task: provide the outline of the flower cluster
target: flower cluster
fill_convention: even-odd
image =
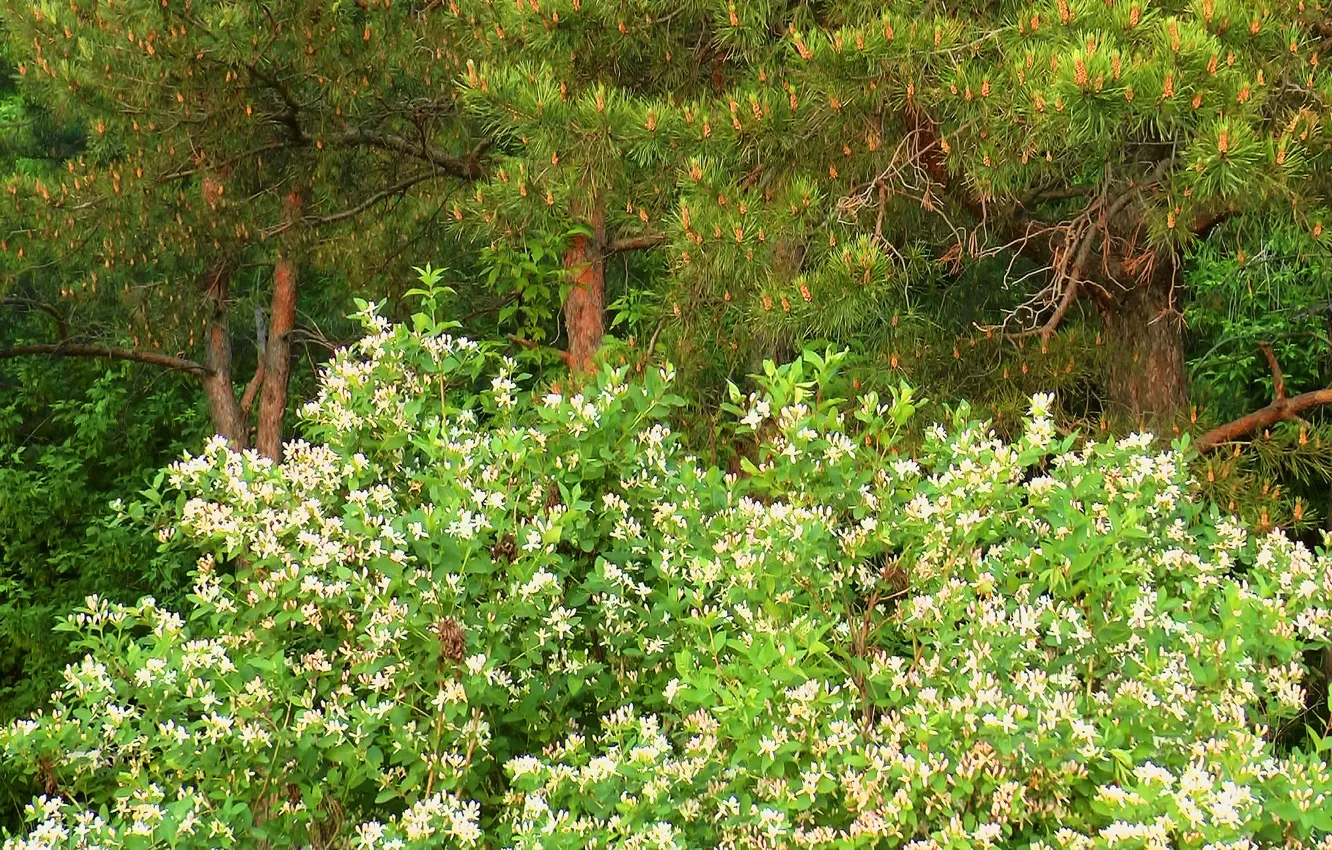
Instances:
[[[1314,681],[1305,659],[1328,648],[1332,619],[1332,560],[1276,533],[1257,537],[1196,499],[1180,457],[1142,436],[1100,443],[1058,436],[1038,395],[1022,438],[1005,443],[961,407],[910,448],[902,436],[917,404],[908,388],[847,403],[835,397],[836,353],[769,368],[754,396],[731,395],[734,437],[753,446],[740,474],[728,474],[697,459],[670,426],[670,369],[631,380],[613,369],[564,394],[541,389],[484,346],[433,330],[410,331],[366,313],[368,335],[327,367],[318,397],[302,410],[307,442],[290,443],[280,464],[215,443],[170,468],[163,538],[201,552],[189,615],[93,600],[69,622],[87,652],[47,711],[0,731],[0,753],[43,785],[26,834],[6,841],[5,850],[69,847],[460,847],[567,848],[984,847],[1020,844],[1039,848],[1329,846],[1331,779],[1322,738],[1302,739]]]

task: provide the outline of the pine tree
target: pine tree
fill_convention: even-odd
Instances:
[[[102,252],[117,265],[172,253],[206,269],[210,243],[254,257],[313,250],[310,236],[399,197],[408,221],[438,215],[460,235],[494,245],[555,237],[563,241],[565,360],[577,371],[591,369],[605,330],[606,258],[629,249],[653,249],[670,271],[653,285],[676,356],[699,352],[743,366],[743,350],[823,336],[865,339],[891,333],[932,282],[984,264],[1009,271],[967,299],[987,304],[1008,287],[1023,297],[990,319],[993,340],[1037,339],[1045,352],[1065,319],[1084,303],[1097,315],[1108,371],[1102,392],[1108,407],[1135,422],[1178,423],[1189,408],[1179,267],[1182,251],[1236,222],[1278,222],[1324,240],[1327,76],[1319,59],[1332,26],[1320,3],[1225,0],[1043,0],[1039,2],[853,2],[813,6],[715,0],[694,4],[614,0],[471,0],[257,5],[128,2],[12,11],[17,44],[33,46],[27,63],[52,97],[100,103],[116,122],[99,166],[87,161],[100,191],[154,186],[135,203],[112,205],[117,232],[161,221],[133,251],[102,237]],[[46,244],[56,231],[86,233],[66,209],[49,215]],[[300,188],[301,212],[283,219],[281,199]],[[947,361],[952,340],[917,344]],[[362,229],[346,229],[363,253],[373,257]]]
[[[604,249],[619,244],[618,234],[660,232],[672,273],[665,308],[676,317],[678,345],[722,349],[728,333],[768,339],[873,333],[910,305],[911,291],[938,270],[998,258],[1021,270],[1001,282],[1026,290],[1025,300],[994,320],[1009,338],[1050,337],[1080,300],[1095,309],[1108,354],[1107,403],[1136,422],[1179,423],[1188,406],[1180,268],[1182,251],[1237,220],[1297,227],[1321,243],[1326,212],[1324,112],[1330,87],[1318,57],[1332,26],[1320,5],[1295,2],[1080,0],[1028,3],[846,3],[820,7],[724,2],[700,5],[529,2],[449,4],[472,38],[464,101],[500,148],[504,164],[454,216],[475,217],[507,236],[551,217],[583,224]],[[581,259],[585,242],[576,237],[570,255]],[[577,285],[566,308],[579,304]]]
[[[457,115],[454,56],[421,45],[445,41],[430,17],[408,3],[280,4],[163,3],[131,0],[122,3],[8,4],[3,13],[24,94],[88,133],[87,149],[65,159],[58,175],[15,174],[9,181],[3,261],[11,282],[47,296],[62,313],[108,300],[124,320],[120,345],[66,339],[7,348],[5,356],[40,354],[134,359],[184,371],[201,379],[217,431],[239,446],[248,445],[250,405],[258,406],[257,446],[275,457],[280,445],[290,351],[304,268],[334,269],[363,280],[434,233],[451,183],[477,175],[482,153]],[[268,311],[255,374],[243,394],[233,388],[231,309],[237,299],[232,284],[250,282],[255,265],[271,269],[265,289]]]

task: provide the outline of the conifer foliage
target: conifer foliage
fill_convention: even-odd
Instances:
[[[1136,422],[1179,423],[1188,407],[1179,253],[1239,218],[1291,227],[1318,243],[1324,240],[1327,76],[1320,58],[1332,26],[1320,2],[1226,0],[1075,0],[802,4],[604,0],[476,0],[257,4],[77,2],[9,8],[23,75],[87,119],[92,147],[59,181],[19,181],[9,189],[37,225],[5,247],[33,259],[90,245],[104,268],[135,267],[200,280],[193,295],[205,305],[227,300],[207,270],[291,257],[294,269],[355,239],[369,264],[393,254],[405,233],[518,245],[555,234],[564,274],[561,356],[575,371],[592,371],[606,327],[608,259],[623,251],[651,249],[670,272],[652,283],[665,338],[685,353],[876,332],[889,316],[910,308],[920,282],[987,259],[1009,269],[1001,284],[1021,294],[1015,308],[988,318],[1007,335],[1048,337],[1083,304],[1096,314],[1111,357],[1102,395]],[[263,357],[270,371],[286,355],[279,332]],[[290,311],[284,296],[272,300],[273,324]]]
[[[35,96],[89,131],[87,151],[65,160],[60,174],[13,178],[8,186],[13,232],[4,245],[6,265],[19,281],[71,309],[101,298],[119,302],[125,346],[85,346],[77,338],[32,344],[18,352],[132,358],[177,368],[201,377],[217,431],[237,445],[249,444],[249,407],[258,408],[258,443],[274,455],[281,438],[291,337],[300,301],[302,269],[336,265],[348,276],[363,277],[414,241],[441,207],[437,186],[476,175],[479,154],[457,127],[453,56],[421,45],[446,43],[448,36],[407,5],[371,9],[354,4],[185,4],[91,3],[12,5],[6,10],[19,75]],[[267,266],[266,326],[258,333],[258,368],[246,391],[233,390],[231,310],[238,271]],[[361,228],[352,227],[363,214],[388,210],[393,214]],[[166,360],[162,348],[194,356]]]

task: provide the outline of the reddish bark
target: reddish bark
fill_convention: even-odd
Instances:
[[[1188,393],[1183,331],[1180,316],[1171,308],[1169,275],[1158,275],[1124,292],[1103,307],[1102,320],[1110,356],[1108,399],[1118,410],[1162,433],[1181,420],[1188,407]]]
[[[248,424],[250,412],[259,390],[263,383],[264,375],[264,364],[262,357],[257,364],[256,369],[240,400],[240,411],[242,421]]]
[[[1269,345],[1263,343],[1261,350],[1267,360],[1272,374],[1274,391],[1273,401],[1265,407],[1206,432],[1195,441],[1195,446],[1202,452],[1241,438],[1282,421],[1296,420],[1302,412],[1311,408],[1332,404],[1332,388],[1307,392],[1291,398],[1287,398],[1282,370],[1276,357]]]
[[[667,234],[658,232],[631,237],[618,238],[606,244],[605,253],[610,254],[628,251],[652,249],[667,242]]]
[[[229,295],[230,270],[221,264],[209,269],[207,294],[209,301],[209,310],[205,359],[209,372],[200,377],[215,432],[225,438],[235,450],[246,449],[248,439],[246,423],[236,402],[232,380],[232,352],[226,303]]]
[[[563,355],[572,372],[586,374],[596,371],[596,357],[604,335],[604,289],[605,283],[603,246],[605,242],[604,216],[598,206],[592,214],[592,236],[576,235],[564,256],[564,266],[570,273],[572,284],[564,304],[564,315],[568,338],[568,351]]]
[[[1201,452],[1241,438],[1282,421],[1296,420],[1301,412],[1316,407],[1332,404],[1332,387],[1304,393],[1291,398],[1277,398],[1267,406],[1209,431],[1205,433],[1196,440],[1195,445]]]
[[[274,271],[274,285],[271,304],[268,336],[264,351],[262,387],[260,393],[256,446],[260,453],[274,460],[280,460],[284,419],[288,398],[288,385],[290,361],[290,335],[295,323],[298,294],[298,274],[289,242],[282,246]],[[301,203],[300,195],[293,191],[284,200],[284,220],[293,222],[299,214]]]

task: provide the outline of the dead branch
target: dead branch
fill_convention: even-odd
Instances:
[[[1274,386],[1274,400],[1283,400],[1286,396],[1283,373],[1271,347],[1268,343],[1261,343],[1260,349],[1267,360],[1272,374]]]
[[[878,209],[875,222],[875,235],[876,241],[883,242],[883,224],[886,210],[887,192],[887,187],[885,183],[880,182],[878,186]]]
[[[653,233],[632,237],[618,238],[607,243],[604,247],[604,253],[610,254],[628,251],[649,249],[663,244],[667,239],[667,235],[663,233]]]
[[[202,364],[187,359],[150,351],[144,351],[119,347],[73,343],[54,343],[50,344],[26,344],[0,350],[0,359],[9,359],[22,356],[41,355],[121,360],[145,363],[192,374],[200,377],[212,375],[212,371]]]
[[[25,308],[30,311],[37,311],[42,312],[50,316],[57,326],[57,331],[60,339],[65,340],[68,336],[68,326],[63,316],[57,308],[47,303],[19,296],[9,296],[0,299],[0,306],[12,306]]]
[[[1054,227],[1065,232],[1063,248],[1053,250],[1054,260],[1050,267],[1055,279],[1012,314],[1017,315],[1024,309],[1035,312],[1037,303],[1055,303],[1055,310],[1043,325],[1005,335],[1012,339],[1020,339],[1038,335],[1047,339],[1058,327],[1081,291],[1081,285],[1086,282],[1083,275],[1097,235],[1101,235],[1102,253],[1108,253],[1111,236],[1110,228],[1113,221],[1144,189],[1158,182],[1164,175],[1172,160],[1165,160],[1157,165],[1144,181],[1129,181],[1128,189],[1108,204],[1109,174],[1099,193],[1072,222]]]

